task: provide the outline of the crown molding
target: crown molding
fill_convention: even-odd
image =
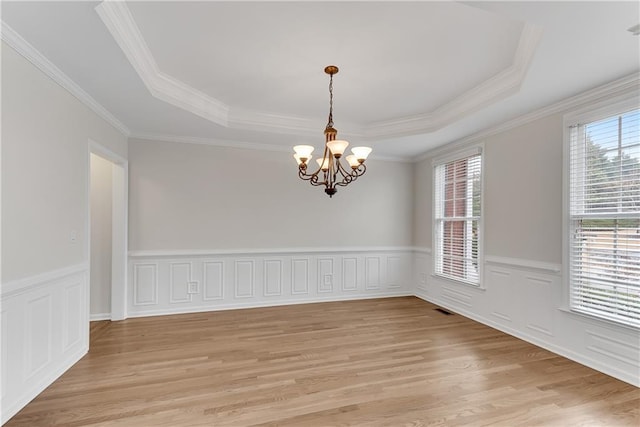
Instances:
[[[223,126],[228,126],[229,107],[225,104],[160,71],[132,15],[125,2],[115,1],[104,1],[94,8],[105,25],[147,88],[154,97]]]
[[[125,2],[113,1],[104,1],[95,8],[98,14],[152,95],[159,99],[223,126],[238,129],[273,132],[309,136],[317,133],[317,121],[306,118],[256,111],[230,106],[162,72],[158,67],[134,19]],[[512,64],[506,69],[432,112],[369,124],[348,126],[351,131],[348,135],[365,140],[371,140],[419,134],[434,131],[452,123],[461,117],[498,101],[516,92],[521,86],[541,36],[543,30],[530,24],[524,24]]]
[[[164,134],[142,133],[134,133],[130,135],[129,139],[135,139],[151,141],[204,145],[242,149],[283,152],[289,152],[293,153],[291,147],[278,145],[226,140],[210,138],[194,137]]]
[[[130,129],[119,120],[79,86],[69,77],[15,31],[3,21],[1,21],[1,37],[9,46],[39,69],[56,83],[66,90],[99,116],[125,136],[130,136]]]
[[[523,28],[512,65],[458,97],[429,113],[376,123],[368,125],[365,135],[370,138],[377,138],[412,135],[422,133],[433,132],[450,124],[460,118],[509,96],[517,92],[522,84],[542,35],[542,28],[526,23]]]
[[[303,117],[285,115],[255,111],[238,108],[233,108],[230,110],[229,123],[229,127],[245,130],[263,131],[313,137],[321,135],[324,130],[324,125],[317,119],[311,119]],[[352,123],[347,123],[341,122],[341,128],[348,128],[350,132],[340,132],[340,134],[354,138],[364,138],[364,133],[360,126]]]
[[[585,105],[620,96],[630,96],[635,92],[636,96],[640,96],[640,74],[634,73],[629,75],[549,105],[517,117],[495,126],[485,129],[453,142],[444,144],[439,147],[429,150],[415,158],[412,162],[419,162],[438,154],[476,143],[491,136],[517,127],[556,113],[565,112],[571,109],[579,108]]]
[[[141,133],[134,133],[129,136],[129,140],[134,139],[149,141],[176,143],[181,143],[233,148],[238,149],[243,149],[263,151],[281,152],[293,155],[292,146],[286,146],[278,145],[225,140],[210,138],[194,137],[163,134]],[[409,157],[390,156],[376,155],[374,151],[369,157],[370,160],[379,161],[387,161],[405,163],[412,163],[413,159]]]

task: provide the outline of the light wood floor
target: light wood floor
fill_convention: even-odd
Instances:
[[[640,393],[639,389],[458,315],[447,316],[435,311],[433,305],[413,297],[302,305],[133,319],[120,322],[93,322],[91,328],[91,349],[88,355],[7,423],[6,427],[27,426],[253,426],[357,426],[491,425],[506,426],[605,426],[640,425]]]

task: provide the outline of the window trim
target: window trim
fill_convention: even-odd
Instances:
[[[484,271],[484,219],[485,205],[484,201],[485,189],[485,143],[477,143],[457,150],[451,151],[433,158],[431,162],[432,170],[432,218],[431,223],[433,255],[432,253],[431,277],[470,287],[474,289],[485,290]],[[436,200],[437,166],[454,161],[473,156],[480,155],[481,172],[480,175],[481,190],[480,199],[480,218],[478,222],[478,283],[439,274],[436,270],[436,260],[438,248],[436,213],[437,204]]]
[[[593,122],[617,115],[630,110],[640,108],[640,90],[635,90],[622,95],[612,96],[600,101],[591,103],[583,107],[564,114],[563,119],[562,203],[562,296],[559,309],[566,312],[594,320],[603,324],[614,325],[638,331],[638,327],[584,311],[574,309],[571,305],[571,276],[570,272],[571,264],[571,210],[570,165],[571,159],[570,155],[571,147],[571,127],[578,125]]]

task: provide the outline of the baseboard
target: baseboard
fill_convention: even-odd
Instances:
[[[324,298],[267,301],[244,303],[227,304],[218,306],[193,306],[168,309],[159,309],[136,313],[129,313],[128,318],[145,317],[208,312],[222,311],[242,309],[260,308],[293,305],[345,301],[386,298],[415,296],[411,293],[402,292],[399,293],[364,294],[344,295],[333,296]]]
[[[90,321],[96,321],[111,320],[111,313],[97,313],[93,314],[90,314]]]

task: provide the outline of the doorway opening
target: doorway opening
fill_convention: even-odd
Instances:
[[[121,320],[127,317],[126,309],[127,269],[127,216],[128,164],[126,160],[98,143],[89,141],[89,162],[88,233],[89,238],[86,249],[89,261],[89,306],[90,320]]]

